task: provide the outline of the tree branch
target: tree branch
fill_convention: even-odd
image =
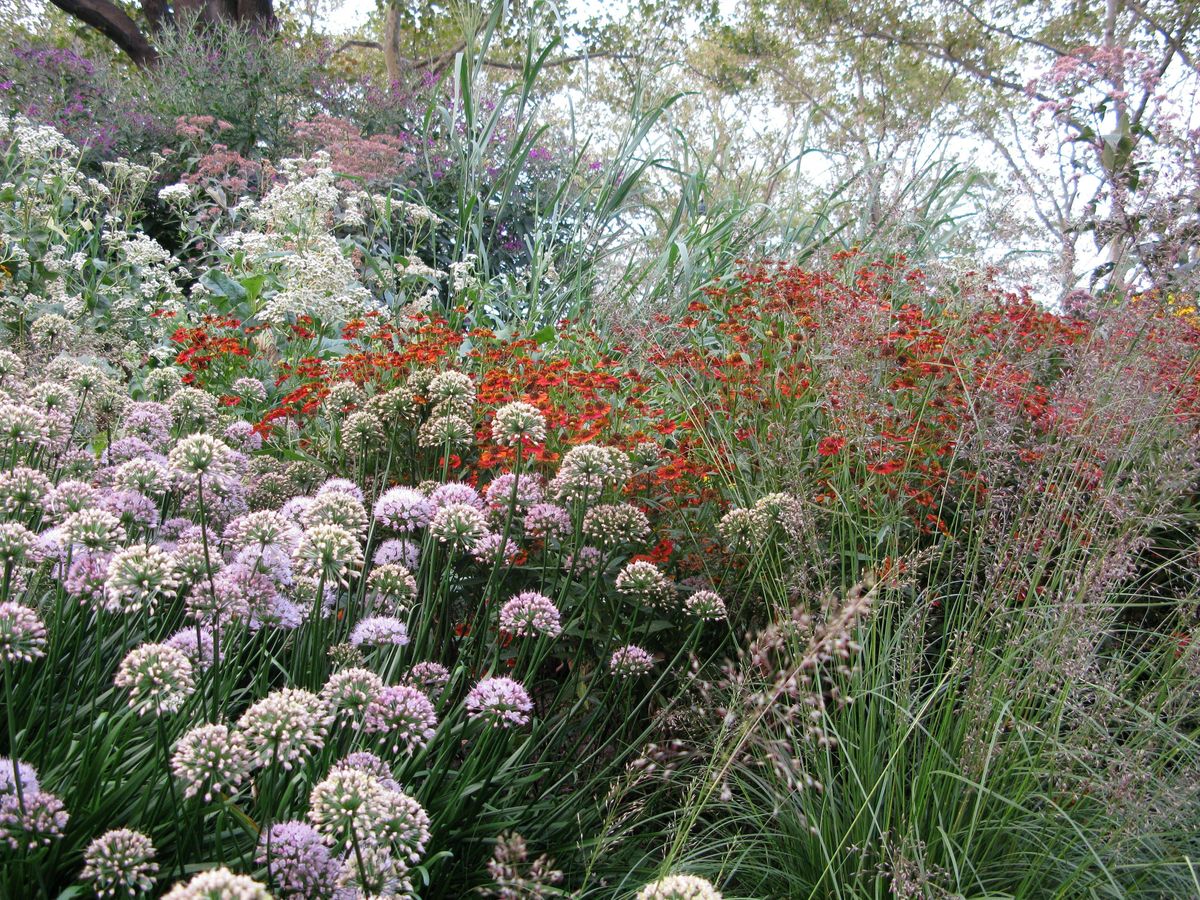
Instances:
[[[140,68],[152,67],[158,60],[158,53],[131,17],[109,0],[50,0],[54,5],[102,33],[111,40]]]

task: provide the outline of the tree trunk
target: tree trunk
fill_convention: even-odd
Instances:
[[[387,74],[390,84],[394,85],[400,83],[401,78],[399,50],[400,16],[395,4],[389,4],[383,30],[382,43]]]

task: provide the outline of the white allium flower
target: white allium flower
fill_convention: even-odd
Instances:
[[[496,412],[492,427],[493,436],[498,444],[511,447],[526,444],[539,445],[546,441],[546,423],[544,415],[534,405],[521,401],[516,401],[499,408]]]
[[[671,875],[644,886],[637,895],[637,900],[722,900],[722,896],[710,882],[697,876],[685,875]]]
[[[130,693],[130,706],[142,715],[158,715],[162,713],[178,711],[195,689],[192,663],[182,651],[168,644],[151,643],[141,645],[128,653],[118,668],[115,680],[116,687],[128,689]]]
[[[256,764],[262,766],[278,763],[289,772],[297,761],[302,761],[323,746],[332,717],[325,703],[319,696],[303,689],[285,688],[273,692],[250,707],[239,720],[239,728],[246,737],[247,744]]]
[[[197,874],[188,883],[180,883],[163,896],[162,900],[273,900],[265,886],[247,876],[235,874],[226,868],[222,867]]]
[[[202,795],[205,802],[211,802],[214,794],[235,792],[250,775],[252,756],[243,735],[223,724],[197,726],[182,736],[176,745],[171,763],[174,774],[184,784],[186,797]]]
[[[109,831],[93,840],[84,853],[85,865],[81,878],[90,882],[99,897],[128,897],[150,892],[159,867],[154,860],[156,851],[151,839],[143,833],[124,828]]]

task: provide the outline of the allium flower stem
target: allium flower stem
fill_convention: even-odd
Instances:
[[[475,617],[479,618],[483,607],[492,596],[496,582],[501,572],[507,573],[512,564],[507,562],[505,550],[509,542],[514,515],[516,510],[523,448],[523,442],[518,441],[514,448],[514,457],[512,485],[505,515],[504,526],[496,558],[493,562],[487,584],[477,604]]]
[[[166,732],[166,719],[162,714],[155,716],[160,759],[162,763],[168,787],[171,804],[169,815],[172,821],[175,836],[176,858],[179,868],[179,878],[185,875],[184,865],[185,856],[183,839],[180,826],[180,818],[181,802],[178,794],[174,776],[171,769],[171,751]]]
[[[196,482],[198,507],[200,518],[200,527],[205,567],[205,573],[211,595],[216,597],[211,561],[203,485],[204,479],[202,475],[197,475]],[[215,723],[220,705],[220,639],[221,623],[217,622],[213,630],[213,659],[209,676],[212,690],[212,707],[206,717],[210,721]],[[200,633],[198,629],[197,635],[199,648]]]
[[[11,663],[5,658],[3,664],[4,691],[9,743],[9,756],[13,760],[14,774],[14,782],[19,806],[23,813],[25,809],[22,784],[22,778],[16,773],[17,761],[19,757],[19,752],[14,714],[14,705],[12,699],[12,682]]]

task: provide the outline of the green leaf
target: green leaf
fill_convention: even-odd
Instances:
[[[201,276],[200,283],[215,296],[227,299],[235,303],[239,303],[247,297],[248,291],[242,284],[235,280],[219,269],[213,269]]]

